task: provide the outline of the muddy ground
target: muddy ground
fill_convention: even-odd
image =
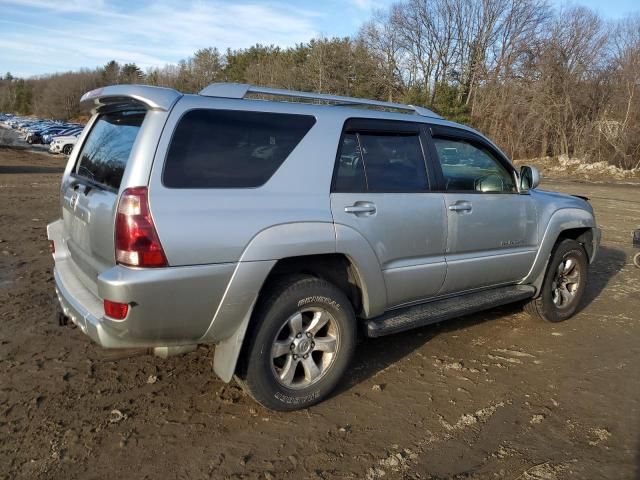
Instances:
[[[390,337],[362,342],[350,373],[332,398],[308,410],[284,414],[272,413],[257,405],[233,384],[225,385],[212,374],[213,347],[200,347],[196,352],[164,361],[151,356],[111,361],[77,329],[56,326],[54,315],[56,304],[44,225],[59,216],[58,187],[65,159],[28,151],[0,148],[0,479],[239,478],[445,478],[531,480],[640,478],[640,271],[631,265],[631,229],[640,228],[640,185],[576,183],[567,179],[543,182],[544,187],[591,196],[605,235],[601,254],[592,268],[584,308],[574,319],[558,325],[532,321],[518,306],[506,307]]]

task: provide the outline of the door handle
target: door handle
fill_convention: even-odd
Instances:
[[[344,212],[356,215],[372,215],[376,213],[376,208],[374,204],[369,202],[357,202],[351,206],[347,206],[344,208]]]
[[[447,208],[451,211],[458,212],[469,212],[472,210],[472,206],[471,202],[465,201],[459,201],[451,205]]]

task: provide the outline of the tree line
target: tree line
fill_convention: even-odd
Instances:
[[[21,79],[7,75],[0,80],[0,110],[69,120],[82,114],[77,101],[84,92],[107,84],[140,83],[170,87],[185,92],[196,92],[212,82],[227,81],[425,105],[449,119],[471,125],[494,139],[513,159],[564,155],[591,161],[606,161],[624,168],[640,168],[640,56],[640,16],[610,22],[583,6],[553,10],[545,0],[404,0],[374,14],[353,36],[345,38],[317,38],[290,48],[256,45],[246,49],[220,51],[214,47],[202,49],[180,62],[143,71],[136,65],[111,62],[100,68]]]

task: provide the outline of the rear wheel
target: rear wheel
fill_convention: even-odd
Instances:
[[[633,258],[633,262],[636,267],[640,268],[640,251],[638,254],[637,252]]]
[[[298,275],[286,278],[274,285],[257,305],[253,325],[245,355],[244,369],[239,373],[241,384],[255,400],[267,408],[284,411],[305,408],[319,402],[328,396],[338,383],[349,363],[355,349],[356,335],[355,317],[350,302],[338,288],[323,280],[309,276]]]
[[[555,247],[550,259],[542,286],[540,295],[526,304],[524,309],[532,316],[552,322],[564,321],[574,315],[583,296],[586,285],[588,266],[586,253],[582,245],[574,240],[566,239],[559,242]]]

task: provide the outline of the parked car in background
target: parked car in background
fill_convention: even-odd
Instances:
[[[79,126],[71,126],[60,131],[55,133],[51,132],[42,135],[42,144],[50,144],[55,137],[72,136],[79,135],[82,131],[83,127]]]
[[[82,132],[84,125],[76,122],[64,122],[57,120],[45,119],[26,117],[10,114],[0,113],[0,126],[17,130],[22,133],[22,139],[29,144],[51,144],[55,137],[61,137],[60,141],[50,149],[50,153],[62,153],[69,154],[78,137]]]
[[[39,144],[43,143],[43,136],[49,134],[58,134],[67,128],[60,125],[55,125],[53,126],[47,126],[43,128],[35,130],[27,135],[24,139],[30,144]]]
[[[51,127],[55,127],[62,126],[62,122],[50,120],[32,119],[28,119],[22,122],[18,129],[20,131],[26,135],[34,132],[43,130]]]
[[[49,152],[55,154],[61,153],[66,155],[70,155],[74,146],[77,142],[80,132],[75,135],[59,136],[53,138],[50,144]]]
[[[25,141],[27,135],[34,132],[48,127],[53,125],[53,123],[49,121],[43,120],[31,120],[26,123],[23,123],[21,127],[20,126],[18,130],[25,134]]]

